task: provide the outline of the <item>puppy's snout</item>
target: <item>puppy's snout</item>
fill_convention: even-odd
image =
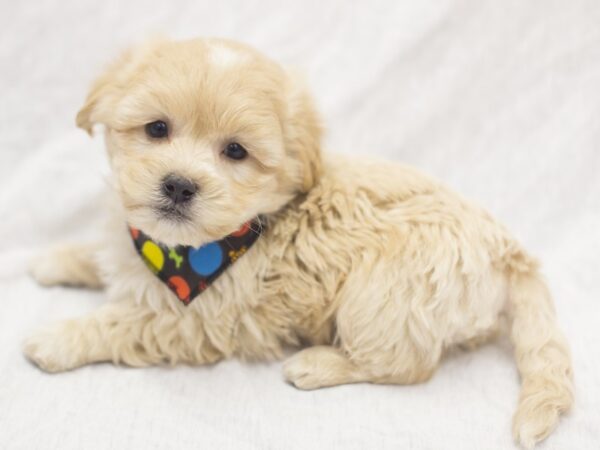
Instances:
[[[169,199],[175,204],[182,204],[191,200],[198,191],[198,187],[195,183],[188,179],[175,174],[169,174],[163,179],[161,187],[163,195]]]

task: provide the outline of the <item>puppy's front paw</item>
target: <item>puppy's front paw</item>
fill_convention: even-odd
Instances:
[[[73,284],[73,280],[70,279],[70,274],[68,269],[70,261],[72,258],[70,247],[65,246],[48,249],[36,255],[29,263],[29,272],[34,279],[36,281],[43,286],[52,286]]]
[[[39,283],[46,286],[58,285],[83,286],[93,288],[99,288],[103,285],[98,274],[98,270],[95,261],[95,253],[99,247],[95,245],[78,245],[65,244],[49,249],[39,254],[30,262],[29,269],[31,276]]]
[[[55,285],[66,284],[67,282],[63,268],[59,258],[60,256],[57,251],[49,250],[39,254],[29,263],[29,272],[34,279],[40,284],[44,286],[51,286]]]
[[[43,370],[51,373],[60,372],[72,369],[80,365],[77,360],[77,356],[71,347],[74,343],[72,337],[68,332],[66,328],[62,326],[55,327],[39,331],[28,337],[24,342],[23,347],[23,351],[27,358]]]

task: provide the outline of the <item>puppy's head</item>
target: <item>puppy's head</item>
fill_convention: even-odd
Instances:
[[[318,118],[307,94],[297,81],[275,63],[250,48],[229,41],[209,39],[178,42],[154,42],[127,52],[94,84],[85,104],[77,116],[77,124],[91,133],[94,123],[103,124],[115,188],[123,204],[128,223],[167,245],[198,245],[221,238],[236,230],[246,221],[258,215],[276,211],[299,193],[309,190],[319,175],[321,133]]]

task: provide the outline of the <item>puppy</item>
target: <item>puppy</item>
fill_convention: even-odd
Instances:
[[[409,384],[430,379],[447,347],[480,341],[494,334],[503,318],[508,319],[522,386],[513,428],[515,439],[528,448],[547,436],[573,401],[572,372],[568,346],[556,323],[552,301],[535,261],[492,217],[418,171],[401,165],[321,155],[321,126],[308,93],[299,81],[275,63],[251,48],[226,40],[206,39],[181,42],[152,42],[125,53],[97,80],[77,118],[77,125],[91,133],[94,124],[103,124],[115,199],[103,243],[60,247],[37,259],[31,273],[40,283],[105,287],[109,302],[88,317],[65,321],[32,335],[24,345],[25,355],[46,372],[60,372],[103,360],[134,366],[169,363],[210,364],[225,358],[272,359],[281,357],[284,346],[310,345],[284,362],[285,379],[302,390],[358,382]]]

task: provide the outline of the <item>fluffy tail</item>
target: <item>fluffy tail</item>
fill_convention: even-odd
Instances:
[[[545,284],[538,273],[534,271],[513,271],[510,280],[510,307],[512,320],[511,337],[515,350],[516,363],[521,376],[522,384],[518,406],[513,422],[513,432],[515,439],[525,447],[530,448],[548,436],[557,425],[560,414],[570,409],[573,402],[573,388],[570,352],[564,337],[557,325],[552,300]]]

